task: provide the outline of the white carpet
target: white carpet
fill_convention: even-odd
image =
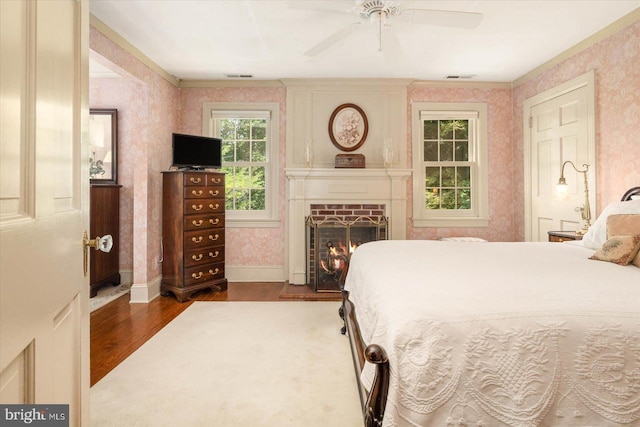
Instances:
[[[122,285],[114,286],[108,285],[101,287],[95,297],[90,298],[89,302],[90,312],[92,312],[102,307],[116,299],[126,293],[129,293],[132,284],[120,284]]]
[[[91,426],[235,426],[360,427],[363,423],[347,336],[340,335],[342,322],[338,315],[339,302],[297,302],[196,302],[169,324],[99,382],[91,388]]]

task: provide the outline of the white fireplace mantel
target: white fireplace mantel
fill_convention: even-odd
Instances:
[[[286,240],[287,244],[288,278],[290,284],[306,284],[306,241],[305,219],[310,213],[310,205],[322,203],[331,204],[353,203],[366,204],[384,204],[389,223],[389,239],[406,239],[407,180],[411,175],[411,169],[329,169],[307,168],[287,168],[285,173],[288,180],[287,195],[288,200]]]

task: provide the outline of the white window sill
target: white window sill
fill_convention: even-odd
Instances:
[[[488,227],[489,223],[489,218],[432,218],[428,219],[413,219],[413,228],[427,228],[434,227],[445,228],[452,227],[450,228],[459,227]]]
[[[281,222],[279,219],[232,219],[227,216],[225,220],[225,227],[228,228],[276,228],[280,226]]]

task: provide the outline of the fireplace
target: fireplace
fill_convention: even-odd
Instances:
[[[315,292],[340,292],[340,285],[344,278],[351,254],[361,244],[372,241],[387,239],[387,219],[384,215],[384,205],[311,205],[312,214],[306,218],[307,282]]]
[[[290,284],[302,285],[309,284],[308,276],[306,232],[307,228],[306,219],[310,216],[319,221],[318,217],[326,214],[312,211],[311,206],[320,205],[330,206],[339,205],[350,206],[354,204],[384,206],[383,212],[373,216],[385,216],[387,223],[385,239],[406,239],[407,203],[407,180],[411,175],[411,171],[404,169],[375,169],[371,168],[353,169],[288,168],[285,172],[288,181],[287,192],[288,204],[286,226],[287,251],[286,278]],[[355,211],[352,216],[367,216]],[[337,216],[342,215],[336,210]]]

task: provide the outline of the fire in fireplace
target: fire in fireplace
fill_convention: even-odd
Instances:
[[[367,242],[387,239],[387,218],[383,216],[368,216],[342,217],[330,215],[318,217],[310,216],[306,218],[307,230],[307,283],[317,292],[340,292],[340,278],[347,267],[351,255],[358,246]]]

